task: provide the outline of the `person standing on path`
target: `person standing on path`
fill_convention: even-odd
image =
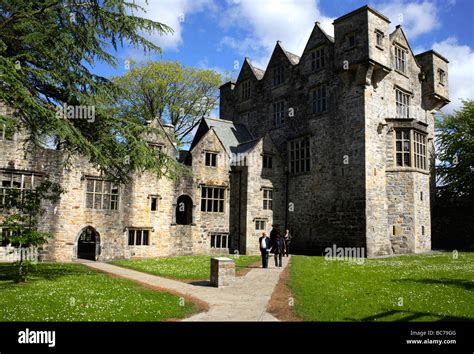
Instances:
[[[282,267],[282,257],[286,250],[284,238],[278,233],[272,248],[272,252],[274,253],[275,265],[275,267]]]
[[[266,232],[262,232],[262,236],[259,238],[259,242],[262,259],[262,268],[268,268],[268,262],[269,254],[271,246],[270,238],[268,236]]]
[[[286,257],[290,256],[289,255],[289,251],[292,238],[292,236],[289,231],[290,230],[286,229],[286,232],[284,237],[286,250]]]
[[[271,246],[272,244],[272,247],[277,237],[277,235],[281,235],[279,227],[279,224],[273,224],[272,226],[273,228],[271,232],[270,233]]]

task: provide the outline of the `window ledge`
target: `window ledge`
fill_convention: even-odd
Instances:
[[[386,172],[416,172],[421,173],[426,175],[430,175],[430,174],[429,170],[424,170],[416,168],[410,167],[394,167],[386,169]]]
[[[385,50],[382,46],[378,45],[375,45],[376,48],[383,51]]]
[[[397,69],[394,69],[395,72],[403,76],[408,79],[409,79],[408,75],[405,73]]]

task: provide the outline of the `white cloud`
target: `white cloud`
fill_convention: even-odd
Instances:
[[[285,49],[296,54],[301,55],[316,21],[320,22],[323,27],[329,34],[333,35],[332,19],[322,15],[316,0],[281,0],[277,1],[267,0],[227,0],[228,9],[224,13],[221,19],[222,28],[229,28],[236,25],[247,35],[243,39],[227,36],[221,41],[220,46],[224,45],[238,50],[240,55],[257,55],[251,61],[257,66],[265,68],[277,40],[281,40]]]
[[[391,22],[391,30],[395,29],[395,25],[401,24],[409,40],[412,40],[418,36],[432,31],[440,26],[440,22],[438,16],[438,11],[435,4],[430,1],[415,2],[403,0],[392,0],[392,1],[382,4],[377,5],[377,9],[383,14],[389,18]]]
[[[228,81],[231,75],[231,72],[219,66],[214,66],[209,63],[209,59],[206,55],[206,57],[202,58],[196,63],[195,67],[200,68],[198,69],[212,70],[216,72],[221,75],[224,81],[223,83]]]
[[[148,0],[148,4],[143,0],[136,0],[136,3],[146,9],[146,13],[140,12],[135,13],[135,15],[143,17],[166,24],[174,30],[172,34],[161,35],[157,33],[150,35],[144,35],[163,49],[167,49],[176,50],[182,44],[183,40],[182,35],[183,31],[183,27],[186,23],[188,15],[206,10],[215,11],[216,7],[213,0]]]
[[[450,104],[446,106],[442,111],[450,113],[455,109],[458,109],[461,105],[460,99],[474,99],[474,51],[470,46],[459,44],[456,38],[450,37],[445,40],[433,44],[433,49],[438,52],[449,60],[449,67],[448,71]]]

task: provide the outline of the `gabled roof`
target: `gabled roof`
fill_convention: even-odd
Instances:
[[[251,71],[257,80],[261,80],[263,77],[265,73],[265,70],[263,70],[254,66],[250,61],[250,58],[246,57],[245,56],[244,64],[240,72],[241,74],[243,71],[245,66],[248,65]],[[240,73],[237,80],[238,82],[240,78]]]
[[[291,63],[294,65],[298,64],[300,60],[300,57],[297,55],[287,51],[288,50],[284,50],[284,52]]]
[[[258,68],[253,65],[252,64],[249,59],[249,58],[246,57],[246,61],[247,61],[252,71],[257,79],[257,80],[261,80],[263,77],[265,73],[265,70]]]
[[[289,61],[292,65],[296,65],[299,63],[300,59],[300,57],[299,56],[288,51],[284,48],[281,41],[277,41],[276,47],[280,47],[284,54],[285,54]]]
[[[165,128],[165,126],[168,127],[174,128],[174,126],[169,124],[163,124],[160,120],[155,118],[149,124],[150,127],[152,128],[156,128],[160,127],[161,129],[164,133],[166,137],[169,141],[171,146],[173,147],[176,152],[178,152],[178,150],[176,146],[176,142],[172,139]]]
[[[320,24],[320,22],[315,22],[315,26],[314,26],[309,38],[308,39],[304,48],[302,56],[304,56],[308,51],[309,50],[314,49],[309,47],[311,40],[316,34],[318,32],[322,34],[327,41],[328,42],[332,44],[334,43],[334,38],[326,33],[323,29]]]
[[[401,25],[397,25],[394,31],[389,35],[390,41],[394,38],[397,33],[401,33],[410,51],[412,56],[415,58],[415,62],[417,66],[421,68],[420,64],[418,62],[415,57],[414,53],[404,32]]]
[[[231,121],[221,119],[203,118],[200,123],[190,148],[191,151],[207,132],[212,128],[223,145],[229,155],[234,152],[239,144],[252,140],[253,138],[245,125],[235,123]]]
[[[334,37],[329,35],[330,34],[327,34],[325,30],[321,27],[320,22],[315,22],[315,27],[319,29],[325,36],[330,42],[334,43]]]

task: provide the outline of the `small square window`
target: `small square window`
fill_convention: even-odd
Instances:
[[[266,221],[264,220],[256,220],[255,223],[255,227],[256,231],[262,231],[266,229]]]
[[[206,166],[215,167],[217,166],[217,153],[206,152],[205,155],[205,164]]]
[[[272,169],[272,156],[267,155],[263,155],[263,168],[270,169]]]

